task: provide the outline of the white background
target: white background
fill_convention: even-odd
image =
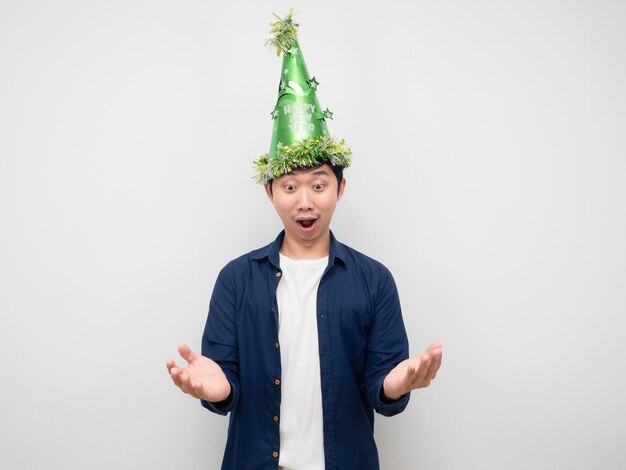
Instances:
[[[331,226],[340,240],[382,261],[394,272],[414,354],[438,338],[444,342],[444,366],[431,388],[414,393],[403,415],[376,420],[382,469],[625,469],[626,370],[626,186],[626,7],[623,2],[595,0],[352,2],[299,1],[300,41],[309,70],[319,81],[319,103],[335,112],[330,132],[346,139],[354,154],[354,166],[346,172],[348,187]],[[198,349],[210,294],[217,272],[228,260],[271,241],[282,226],[260,187],[253,184],[251,161],[268,150],[281,61],[264,47],[272,12],[285,13],[290,5],[281,2],[151,1],[0,1],[0,414],[0,469],[219,469],[228,419],[211,414],[171,385],[164,364],[182,340]]]

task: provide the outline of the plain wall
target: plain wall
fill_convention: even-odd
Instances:
[[[599,0],[379,2],[317,0],[296,2],[302,49],[310,72],[319,80],[319,103],[336,113],[328,128],[353,148],[353,167],[346,171],[348,185],[331,226],[339,239],[390,267],[398,285],[413,354],[440,338],[444,344],[444,364],[432,387],[414,393],[403,415],[376,420],[382,469],[626,469],[626,379],[626,243],[626,28],[626,3]],[[0,400],[0,469],[217,469],[222,456],[228,419],[211,414],[172,386],[164,365],[181,341],[198,349],[210,294],[217,272],[228,260],[271,241],[282,227],[262,189],[253,183],[251,161],[268,150],[281,61],[264,46],[273,12],[284,14],[290,5],[280,2],[152,1],[1,1],[0,6],[0,350],[2,361]]]

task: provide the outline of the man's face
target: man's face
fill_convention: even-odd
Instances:
[[[264,184],[266,191],[284,225],[286,235],[296,241],[307,243],[315,242],[328,233],[330,223],[336,206],[343,194],[345,186],[345,179],[343,179],[339,188],[336,176],[328,163],[308,170],[299,170],[274,179],[271,192],[269,183]]]

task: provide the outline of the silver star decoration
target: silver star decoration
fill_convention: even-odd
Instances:
[[[287,68],[285,68],[283,72],[284,75],[287,75],[289,73],[289,69]]]
[[[333,119],[333,117],[332,117],[334,113],[332,112],[327,108],[323,111],[324,115],[324,119]]]
[[[275,108],[271,113],[271,116],[274,121],[278,116],[278,112]]]
[[[299,51],[298,48],[294,47],[293,47],[287,52],[291,55],[299,55]]]
[[[311,79],[307,80],[307,84],[314,90],[317,90],[319,83],[314,76]]]
[[[286,86],[286,82],[282,81],[281,80],[280,87],[279,85],[280,90],[284,90],[285,89],[287,85]]]

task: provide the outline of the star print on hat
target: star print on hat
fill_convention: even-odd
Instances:
[[[276,49],[278,57],[282,53],[283,57],[277,102],[270,115],[273,122],[273,129],[270,150],[253,163],[256,171],[255,180],[261,184],[297,169],[305,169],[324,163],[345,168],[351,164],[351,150],[346,147],[343,139],[338,142],[329,135],[327,120],[333,120],[333,113],[327,108],[322,110],[317,97],[317,90],[320,83],[315,76],[309,75],[297,38],[298,24],[293,21],[293,7],[287,16],[281,18],[275,14],[277,21],[269,24],[272,26],[271,35],[266,44]]]

